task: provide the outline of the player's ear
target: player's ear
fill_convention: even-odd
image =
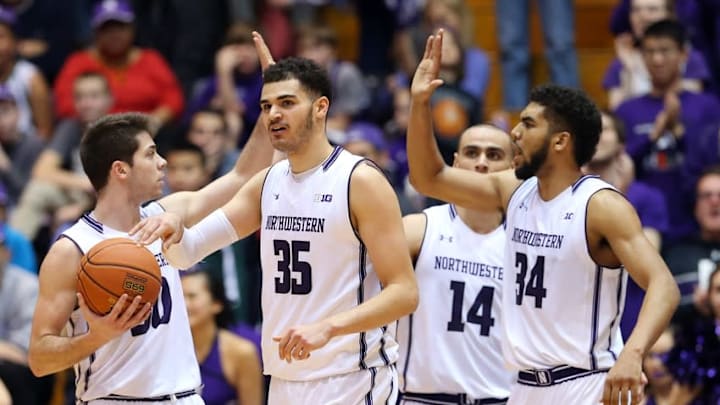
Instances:
[[[129,172],[129,165],[125,162],[117,160],[112,163],[110,172],[115,175],[119,177],[126,177]]]
[[[316,114],[321,115],[324,117],[328,115],[327,114],[329,110],[330,101],[329,100],[326,96],[322,96],[317,99],[316,99],[314,107]]]
[[[570,143],[571,139],[571,135],[566,131],[557,133],[554,137],[552,147],[557,151],[563,150],[563,149],[571,147]]]

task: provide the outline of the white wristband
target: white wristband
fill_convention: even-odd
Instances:
[[[166,259],[173,267],[183,270],[189,268],[210,254],[237,241],[239,238],[233,226],[225,214],[221,209],[217,209],[192,227],[184,230],[183,237],[179,243],[172,245],[163,252]]]

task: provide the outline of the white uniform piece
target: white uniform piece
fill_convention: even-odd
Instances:
[[[501,404],[506,400],[515,374],[505,368],[501,351],[502,323],[501,305],[505,239],[505,233],[502,226],[487,234],[476,233],[466,225],[458,215],[453,205],[441,205],[426,209],[424,213],[427,219],[425,233],[415,267],[415,272],[421,297],[418,309],[413,314],[401,319],[398,328],[398,341],[401,346],[398,367],[402,375],[401,388],[405,403],[422,403],[423,397],[413,401],[413,394],[451,394],[437,397],[425,396],[424,400],[434,403],[459,403],[449,397],[453,395],[464,398],[463,402],[481,399],[498,399]]]
[[[292,381],[308,381],[394,364],[397,359],[397,345],[388,327],[333,338],[326,346],[313,352],[308,359],[287,364],[278,357],[278,344],[271,337],[279,336],[290,327],[316,322],[338,313],[352,309],[380,292],[381,286],[367,255],[366,249],[351,225],[349,206],[349,183],[352,172],[363,159],[338,147],[322,164],[301,174],[292,174],[287,160],[279,162],[269,170],[262,189],[261,255],[263,275],[262,292],[263,325],[262,340],[264,372],[275,378]]]
[[[201,386],[201,379],[196,358],[178,269],[169,266],[161,252],[161,242],[158,240],[147,247],[155,256],[162,273],[162,287],[159,299],[152,310],[152,314],[145,323],[134,328],[104,345],[89,357],[74,366],[76,378],[76,397],[80,402],[105,403],[109,401],[92,401],[100,398],[107,399],[117,396],[140,398],[152,398],[181,393],[184,398],[178,400],[185,404],[202,403],[200,396],[188,394]],[[128,237],[127,233],[112,229],[95,220],[91,214],[87,214],[61,235],[71,240],[78,248],[84,254],[102,240],[115,237]],[[66,328],[69,335],[73,336],[87,333],[88,326],[80,310],[75,309]],[[139,210],[143,218],[161,213],[163,209],[158,203],[152,203]]]
[[[520,372],[519,384],[548,386],[606,371],[613,365],[623,346],[619,325],[624,304],[627,275],[623,268],[604,268],[595,263],[590,256],[586,236],[587,205],[591,197],[600,190],[615,188],[595,176],[585,176],[550,201],[543,201],[539,195],[537,178],[533,177],[522,183],[511,197],[507,212],[507,252],[505,270],[505,292],[511,292],[503,297],[505,338],[503,342],[503,354],[510,367],[517,370],[529,370],[524,381]]]

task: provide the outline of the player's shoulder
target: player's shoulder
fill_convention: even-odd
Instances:
[[[77,266],[76,266],[83,254],[79,246],[71,239],[67,237],[61,236],[57,241],[52,244],[41,265],[39,274],[48,273],[47,269],[54,273],[54,268],[65,269],[72,268],[74,272]]]
[[[615,226],[621,224],[626,224],[634,218],[637,218],[637,214],[634,208],[624,195],[614,188],[601,188],[592,194],[589,198],[587,208],[587,215],[588,227],[595,227],[604,228],[607,226]]]

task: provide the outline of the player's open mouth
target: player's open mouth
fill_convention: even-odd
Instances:
[[[284,131],[287,130],[287,126],[283,125],[275,125],[277,126],[272,126],[270,127],[270,131],[273,133],[279,133]]]

